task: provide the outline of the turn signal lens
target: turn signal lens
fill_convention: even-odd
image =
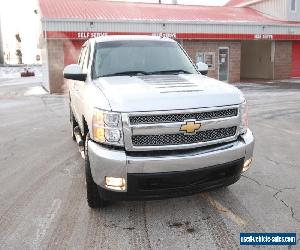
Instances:
[[[103,111],[96,109],[94,109],[92,124],[93,126],[93,136],[94,140],[98,141],[102,143],[105,142],[105,138],[104,121],[104,115]]]
[[[102,143],[105,142],[105,130],[104,128],[94,127],[93,130],[94,139]]]

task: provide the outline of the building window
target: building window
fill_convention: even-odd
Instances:
[[[196,55],[196,63],[201,62],[203,62],[207,64],[208,65],[208,69],[210,70],[214,70],[215,68],[215,53],[211,52],[197,52]]]
[[[293,12],[297,11],[296,10],[296,0],[290,0],[291,2],[290,10]]]

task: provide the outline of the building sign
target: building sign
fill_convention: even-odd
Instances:
[[[44,37],[50,39],[65,39],[86,40],[92,38],[110,35],[138,35],[159,36],[166,37],[174,39],[187,39],[210,40],[300,40],[300,34],[234,34],[212,33],[178,33],[156,32],[96,32],[91,32],[85,31],[87,32],[59,31],[48,31],[44,33]]]
[[[175,39],[176,37],[176,33],[152,33],[152,36],[157,36],[171,38]]]
[[[109,35],[111,33],[103,32],[78,32],[77,34],[77,38],[82,39],[86,39],[98,37],[105,36]],[[164,33],[160,32],[162,33],[152,33],[152,36],[157,36],[171,38],[176,38],[176,33]]]
[[[77,38],[82,39],[86,39],[93,38],[103,36],[105,36],[109,34],[105,32],[78,32],[77,34]]]
[[[254,39],[261,40],[273,40],[273,35],[271,34],[255,34],[254,37]]]

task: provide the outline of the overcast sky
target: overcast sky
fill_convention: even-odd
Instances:
[[[39,32],[39,23],[38,16],[34,14],[34,10],[37,9],[37,0],[0,0],[0,13],[2,30],[3,40],[3,44],[4,50],[11,49],[15,54],[15,47],[16,43],[15,34],[20,33],[22,40],[22,45],[23,59],[25,63],[30,63],[35,62],[35,57],[39,52],[37,49],[37,43]],[[178,0],[178,4],[203,5],[222,5],[226,4],[229,0]],[[153,2],[158,2],[158,0],[120,0],[118,1]],[[162,3],[171,3],[173,0],[162,0]]]

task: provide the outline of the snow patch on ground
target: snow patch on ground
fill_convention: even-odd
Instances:
[[[34,72],[36,76],[42,76],[42,67],[40,66],[23,66],[13,67],[3,66],[5,67],[0,67],[0,78],[21,78],[21,72],[24,71],[24,68],[29,68],[29,70]]]
[[[300,77],[296,77],[298,78],[293,78],[287,79],[279,80],[279,82],[285,83],[289,82],[287,83],[300,83]]]
[[[47,94],[47,93],[43,87],[39,86],[34,86],[36,87],[33,87],[28,90],[23,94],[26,96],[41,95],[43,95]]]

